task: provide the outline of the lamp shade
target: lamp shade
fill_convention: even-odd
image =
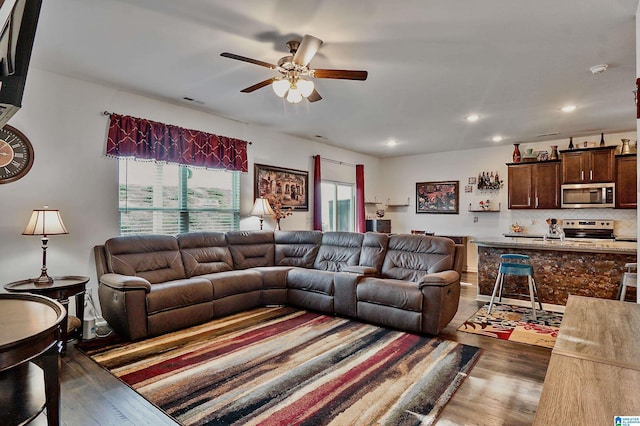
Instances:
[[[257,216],[261,218],[264,216],[271,215],[275,214],[270,205],[267,199],[263,198],[256,198],[253,208],[250,214],[252,216]]]
[[[286,93],[289,89],[290,85],[289,81],[285,79],[281,79],[277,80],[272,83],[272,87],[277,96],[282,97],[284,97]]]
[[[314,84],[312,81],[303,79],[299,79],[297,83],[297,86],[300,91],[301,95],[306,98],[307,97],[313,92],[314,88]]]
[[[33,210],[32,214],[26,227],[22,234],[23,235],[52,235],[69,234],[61,218],[59,210],[50,210],[45,207],[44,209]]]
[[[289,89],[286,99],[289,103],[297,103],[301,102],[303,98],[301,93],[299,89],[293,87]]]

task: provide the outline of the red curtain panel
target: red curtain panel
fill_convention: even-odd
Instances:
[[[366,224],[365,203],[364,180],[364,165],[358,163],[356,166],[356,231],[362,233],[366,232]]]
[[[322,231],[322,220],[321,187],[321,159],[320,155],[314,155],[314,168],[313,183],[314,191],[313,198],[314,202],[313,213],[313,229]]]

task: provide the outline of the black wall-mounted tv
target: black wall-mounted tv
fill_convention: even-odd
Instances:
[[[4,126],[7,122],[19,109],[22,105],[22,99],[33,45],[35,37],[37,24],[42,3],[42,0],[5,0],[1,7],[8,8],[14,3],[0,34],[0,128]]]

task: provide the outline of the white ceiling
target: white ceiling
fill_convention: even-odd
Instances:
[[[222,116],[379,157],[407,155],[493,146],[492,135],[504,135],[503,144],[563,139],[575,136],[635,129],[635,16],[638,0],[233,0],[48,0],[43,3],[31,64],[35,67],[198,108]],[[324,99],[316,103],[286,104],[268,86],[251,94],[239,93],[243,88],[276,75],[273,70],[219,56],[226,51],[272,63],[287,53],[286,41],[311,34],[325,41],[310,67],[367,70],[370,74],[365,82],[327,79],[315,80],[317,89]],[[610,67],[604,74],[592,75],[589,67],[605,62]],[[571,114],[559,112],[560,107],[571,102],[579,107]],[[482,116],[475,124],[463,119],[472,112]],[[192,97],[203,104],[187,104],[182,97]],[[394,149],[385,145],[392,137],[399,142]]]

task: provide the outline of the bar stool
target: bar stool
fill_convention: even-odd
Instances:
[[[621,301],[625,301],[626,291],[627,287],[637,287],[637,272],[632,272],[632,270],[637,269],[637,263],[628,263],[624,265],[627,270],[623,275],[619,291],[618,298]],[[637,295],[638,304],[640,302],[640,295]]]
[[[502,302],[502,295],[504,279],[505,275],[522,276],[526,276],[529,289],[529,295],[532,307],[533,319],[537,320],[535,305],[535,301],[537,300],[541,311],[543,310],[542,305],[538,296],[537,288],[535,280],[533,276],[533,267],[529,263],[530,256],[519,254],[504,254],[500,256],[501,260],[498,273],[487,312],[489,314],[491,313],[496,293],[499,287],[499,301]]]

